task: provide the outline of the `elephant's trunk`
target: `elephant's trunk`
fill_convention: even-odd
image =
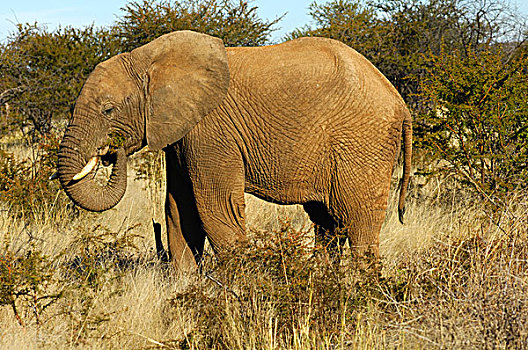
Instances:
[[[58,171],[60,181],[68,196],[79,206],[87,210],[100,212],[107,210],[115,206],[122,198],[126,190],[126,180],[127,172],[126,155],[123,148],[117,149],[115,160],[111,174],[107,183],[103,185],[98,184],[95,180],[92,172],[78,180],[72,179],[81,172],[94,155],[85,155],[80,151],[82,147],[78,143],[78,139],[67,132],[60,146],[58,162]]]

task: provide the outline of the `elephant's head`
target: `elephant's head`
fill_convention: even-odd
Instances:
[[[201,118],[218,106],[226,95],[229,83],[229,72],[226,52],[221,40],[206,35],[188,31],[169,33],[131,52],[119,55],[99,64],[87,79],[76,102],[72,119],[66,131],[60,146],[58,164],[59,179],[69,197],[79,206],[92,211],[103,211],[111,208],[119,202],[126,190],[126,157],[148,144],[150,149],[160,149],[179,140],[195,126]],[[113,166],[109,179],[102,185],[95,181],[93,174],[99,162]]]

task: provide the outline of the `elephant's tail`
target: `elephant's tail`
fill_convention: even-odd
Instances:
[[[400,191],[398,208],[399,220],[403,225],[403,218],[405,211],[405,198],[410,178],[411,170],[412,146],[412,118],[407,108],[405,108],[404,113],[405,117],[404,117],[402,129],[403,133],[403,172],[402,177],[400,181]]]

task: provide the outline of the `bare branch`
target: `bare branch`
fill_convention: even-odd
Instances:
[[[27,90],[27,86],[19,86],[19,87],[8,89],[1,93],[0,96],[0,105],[2,105],[8,102],[14,98],[21,94]]]

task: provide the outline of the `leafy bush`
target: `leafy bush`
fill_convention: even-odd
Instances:
[[[38,327],[43,326],[51,317],[43,317],[51,308],[55,314],[71,319],[71,326],[77,329],[78,339],[71,339],[74,343],[79,341],[79,337],[88,335],[90,329],[103,325],[108,319],[109,313],[97,313],[92,310],[97,301],[98,293],[110,281],[119,281],[123,276],[123,272],[139,263],[136,240],[143,237],[135,233],[140,225],[134,225],[117,232],[99,225],[88,227],[81,225],[72,230],[77,237],[65,248],[51,255],[43,254],[42,239],[31,232],[31,228],[26,227],[16,238],[11,234],[4,234],[2,250],[0,254],[0,306],[9,306],[15,318],[21,326],[27,326],[33,319]],[[23,238],[27,232],[27,239]],[[118,289],[113,293],[119,293]]]
[[[520,13],[506,3],[500,0],[482,1],[436,0],[376,0],[367,2],[355,0],[333,0],[325,3],[312,2],[309,7],[309,13],[313,20],[313,25],[294,30],[287,38],[294,38],[302,36],[321,36],[339,40],[352,47],[369,59],[393,84],[411,107],[415,108],[421,105],[420,90],[420,81],[426,73],[428,60],[425,58],[431,53],[438,55],[443,46],[448,50],[463,50],[468,46],[476,47],[484,43],[509,42],[522,42],[526,37],[526,27]]]
[[[281,231],[255,233],[247,247],[240,248],[233,258],[212,266],[207,264],[203,267],[209,286],[218,287],[212,291],[204,283],[194,284],[170,300],[170,308],[184,308],[196,314],[197,323],[179,344],[183,347],[196,348],[226,348],[262,347],[269,342],[268,333],[264,331],[268,326],[281,347],[293,348],[301,336],[298,332],[306,332],[307,337],[302,340],[310,343],[312,348],[318,348],[323,344],[338,344],[341,336],[353,334],[360,314],[368,308],[373,298],[383,298],[381,290],[386,288],[396,295],[403,295],[403,287],[396,280],[379,278],[377,269],[359,269],[349,255],[344,255],[342,266],[332,264],[321,247],[313,246],[313,237],[306,231],[296,231],[286,221]],[[236,343],[244,338],[244,345]]]
[[[80,227],[76,229],[76,237],[71,244],[69,251],[64,253],[70,257],[70,261],[65,266],[69,279],[81,283],[76,288],[84,287],[91,288],[96,288],[100,287],[100,283],[105,281],[105,276],[112,275],[120,275],[119,271],[134,263],[134,254],[138,252],[135,240],[143,237],[134,233],[140,225],[136,224],[125,229],[121,232],[112,231],[103,226],[99,225],[90,228]]]
[[[114,45],[113,38],[106,29],[96,29],[92,26],[79,29],[71,27],[61,28],[50,32],[36,24],[18,25],[18,31],[9,38],[7,43],[0,47],[0,75],[0,92],[5,93],[3,103],[9,102],[12,123],[24,129],[29,126],[29,131],[37,131],[42,134],[50,133],[52,126],[51,119],[67,119],[71,108],[81,87],[88,75],[99,62],[114,55],[118,52],[118,48]]]
[[[419,140],[419,146],[430,152],[431,160],[443,160],[437,164],[436,170],[457,173],[466,182],[486,196],[503,194],[514,189],[526,188],[528,184],[528,82],[525,68],[528,64],[528,55],[520,49],[513,54],[505,52],[502,46],[498,45],[479,50],[468,46],[465,51],[443,51],[439,56],[432,56],[430,72],[423,82],[424,99],[429,107],[425,113],[419,116],[418,123],[422,136]]]
[[[51,292],[48,287],[54,281],[53,276],[54,272],[50,258],[45,256],[38,247],[34,239],[30,235],[26,247],[20,247],[24,249],[14,249],[9,241],[10,235],[5,235],[1,254],[0,255],[0,306],[8,305],[12,310],[15,317],[20,325],[25,326],[25,319],[33,315],[37,323],[40,323],[41,314],[52,304],[58,300],[61,296],[61,292]]]
[[[69,341],[76,345],[84,342],[92,336],[93,332],[105,327],[106,323],[112,318],[113,312],[103,309],[98,312],[94,312],[94,306],[100,302],[100,293],[109,285],[123,286],[124,273],[137,267],[141,261],[148,260],[148,255],[141,260],[138,253],[137,240],[144,237],[135,233],[141,225],[137,224],[115,231],[100,225],[91,226],[79,225],[74,231],[75,238],[68,247],[58,255],[61,259],[56,261],[55,267],[60,274],[60,283],[64,286],[63,299],[69,301],[61,304],[61,314],[69,319],[77,337]],[[122,288],[114,287],[107,297],[113,296],[123,292]]]
[[[61,203],[66,197],[60,194],[60,188],[58,183],[48,180],[50,176],[55,173],[59,139],[51,134],[47,137],[43,137],[40,144],[33,145],[30,149],[32,153],[31,157],[21,160],[13,153],[5,151],[0,149],[0,204],[14,212],[20,217],[36,219],[45,213],[50,213],[50,209]]]
[[[131,1],[122,9],[125,13],[117,22],[115,26],[118,36],[121,40],[121,47],[125,52],[147,43],[161,35],[178,30],[193,30],[221,38],[226,46],[258,46],[266,43],[274,25],[281,19],[266,21],[259,18],[256,12],[256,7],[250,7],[247,1],[234,2],[229,0],[196,0],[174,1],[169,0],[153,1]]]

